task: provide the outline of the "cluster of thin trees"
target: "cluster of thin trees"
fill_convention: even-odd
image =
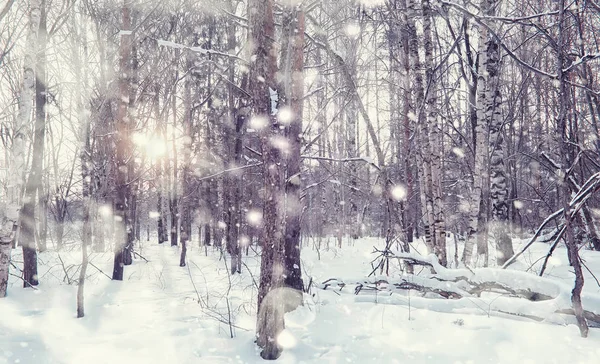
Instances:
[[[0,297],[6,294],[12,248],[17,244],[23,249],[23,286],[37,286],[37,252],[49,248],[63,249],[73,240],[82,248],[80,300],[89,252],[115,249],[113,279],[122,280],[124,266],[131,264],[137,243],[156,230],[157,240],[181,247],[180,266],[185,266],[188,243],[220,247],[229,254],[231,274],[241,273],[243,249],[256,243],[262,247],[258,337],[265,359],[278,357],[280,349],[274,339],[283,328],[283,312],[291,307],[269,296],[286,287],[302,292],[301,237],[312,237],[315,245],[352,241],[366,235],[378,235],[410,252],[412,240],[421,236],[443,266],[505,264],[514,254],[513,239],[545,222],[550,242],[564,239],[577,277],[582,276],[577,250],[583,244],[600,251],[595,197],[578,206],[571,200],[600,169],[599,5],[595,0],[552,1],[481,0],[477,3],[460,0],[315,1],[269,0],[169,1],[5,0],[0,7],[0,124],[3,147],[0,249]],[[447,256],[448,231],[465,239],[462,255]],[[67,222],[82,223],[72,231],[78,239],[65,239]],[[545,217],[561,217],[552,228]]]

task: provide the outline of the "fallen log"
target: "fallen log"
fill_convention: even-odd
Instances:
[[[348,287],[352,287],[355,295],[366,296],[374,292],[381,296],[384,292],[390,295],[404,291],[412,291],[419,292],[422,299],[435,302],[435,298],[453,302],[452,307],[473,309],[481,306],[486,308],[485,312],[520,317],[542,322],[555,320],[557,315],[564,315],[575,317],[570,298],[570,287],[561,282],[524,272],[497,268],[449,269],[439,265],[434,254],[426,257],[407,253],[387,251],[387,257],[394,259],[404,260],[414,265],[420,265],[430,268],[432,273],[417,275],[410,274],[399,277],[377,276],[355,279],[331,278],[316,286],[324,290],[335,288],[338,293]],[[600,327],[600,295],[586,294],[584,298],[584,317],[596,327]]]

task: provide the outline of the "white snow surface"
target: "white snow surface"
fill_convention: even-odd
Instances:
[[[85,289],[86,318],[75,318],[76,286],[67,282],[77,277],[81,251],[75,250],[58,253],[51,251],[40,254],[39,261],[41,284],[37,290],[23,289],[18,278],[12,276],[8,297],[0,300],[0,363],[44,364],[49,363],[262,363],[254,342],[254,335],[259,258],[253,250],[244,259],[243,274],[228,279],[227,267],[218,252],[209,247],[208,254],[194,242],[188,250],[188,267],[179,267],[179,249],[166,244],[158,245],[154,238],[137,249],[149,262],[136,258],[133,265],[125,267],[124,282],[114,282],[98,271],[112,272],[112,253],[93,253]],[[286,329],[278,340],[285,349],[278,363],[485,363],[600,363],[600,329],[591,328],[588,338],[582,339],[570,316],[547,317],[547,323],[538,323],[525,318],[493,314],[488,307],[505,305],[518,312],[520,300],[506,297],[486,296],[450,300],[420,297],[416,292],[354,294],[352,287],[322,289],[313,288],[311,295],[305,295],[305,305],[286,315]],[[365,277],[370,272],[373,247],[383,248],[384,240],[371,238],[358,240],[351,245],[346,240],[340,249],[332,237],[329,244],[323,243],[318,254],[311,239],[302,251],[303,271],[318,284],[331,277],[350,282],[349,277]],[[572,285],[573,279],[564,248],[557,249],[545,276],[557,283],[550,285],[534,276],[541,262],[535,263],[528,273],[523,273],[546,252],[547,244],[535,244],[510,268],[517,271],[509,273],[556,295]],[[600,290],[592,276],[585,271],[584,304],[592,305]],[[582,250],[582,256],[591,271],[600,273],[600,253]],[[536,314],[549,315],[548,301],[542,301]],[[13,259],[18,266],[22,260],[19,250],[13,250]],[[234,339],[230,338],[229,314],[232,318]],[[494,279],[493,269],[482,273]],[[453,270],[445,270],[442,275],[450,275]],[[425,251],[421,244],[416,250]]]

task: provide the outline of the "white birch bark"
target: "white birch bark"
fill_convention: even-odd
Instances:
[[[15,125],[11,149],[12,165],[10,169],[8,185],[8,201],[0,207],[0,263],[0,297],[6,297],[7,291],[11,246],[17,230],[18,219],[22,201],[23,177],[26,165],[25,150],[25,136],[30,123],[35,93],[35,71],[37,44],[37,40],[41,16],[41,0],[30,0],[28,33],[23,64],[23,87],[19,99],[19,109]]]
[[[413,85],[415,105],[412,106],[412,116],[417,124],[417,144],[419,147],[415,152],[417,159],[417,170],[419,178],[420,195],[420,199],[422,210],[425,240],[426,246],[432,254],[435,250],[435,231],[432,192],[430,159],[431,155],[431,149],[429,141],[429,131],[428,131],[423,102],[425,97],[424,76],[424,72],[419,53],[419,42],[414,19],[418,16],[416,4],[414,0],[407,0],[405,6],[407,10],[406,27],[408,35],[408,49],[410,66],[413,71],[410,75],[411,79],[411,84]]]
[[[433,54],[433,39],[432,35],[433,17],[431,5],[429,0],[422,0],[423,29],[425,72],[426,80],[428,85],[425,97],[426,128],[429,134],[429,139],[428,164],[426,167],[430,168],[430,189],[428,199],[431,200],[433,217],[434,251],[443,267],[447,265],[445,221],[442,190],[441,182],[443,173],[442,156],[442,135],[438,118],[438,110],[434,71]],[[424,140],[427,137],[423,135]]]
[[[501,131],[503,124],[501,112],[500,71],[501,62],[500,45],[494,37],[489,36],[486,40],[485,47],[486,58],[485,69],[487,80],[485,89],[486,97],[484,105],[485,111],[485,119],[489,124],[489,144],[491,148],[491,152],[489,164],[490,172],[491,231],[496,245],[497,257],[497,263],[502,266],[514,253],[511,239],[508,233],[508,189],[506,171],[504,160],[504,139]],[[496,10],[499,5],[500,0],[483,0],[482,10],[486,16],[496,16]]]
[[[487,70],[490,62],[487,51],[488,41],[490,41],[490,36],[487,27],[479,26],[478,56],[477,95],[476,101],[477,123],[475,129],[476,140],[473,176],[473,188],[470,202],[468,234],[462,258],[462,262],[467,265],[471,264],[473,248],[476,240],[480,238],[487,244],[487,239],[477,236],[479,223],[480,211],[483,187],[487,180],[488,169],[487,164],[487,157],[489,153],[488,132],[490,119],[487,110],[490,100],[493,96],[491,93],[489,75]],[[489,0],[481,0],[481,9],[482,15],[490,15]]]

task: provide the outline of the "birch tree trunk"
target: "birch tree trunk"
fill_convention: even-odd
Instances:
[[[425,92],[425,109],[427,124],[426,128],[429,134],[429,151],[428,149],[429,156],[425,157],[426,169],[430,168],[430,192],[431,196],[427,198],[432,200],[434,235],[434,252],[443,266],[447,265],[445,220],[443,203],[442,186],[443,167],[442,162],[442,131],[438,119],[439,110],[438,109],[436,80],[434,73],[435,66],[433,62],[433,38],[432,34],[433,14],[429,0],[423,0],[421,4],[422,8],[423,18],[424,57],[425,63],[425,78],[427,82],[427,89]],[[425,133],[421,137],[426,138]]]
[[[514,254],[511,238],[508,234],[508,185],[504,155],[505,143],[502,133],[503,119],[501,113],[500,69],[501,65],[500,45],[495,38],[486,34],[485,43],[485,62],[481,71],[488,77],[485,81],[485,98],[481,103],[484,110],[485,122],[489,123],[489,143],[491,150],[491,154],[489,162],[490,174],[490,185],[491,231],[495,241],[497,253],[497,264],[501,266]],[[483,13],[488,16],[494,16],[501,0],[484,0],[481,5]]]
[[[417,169],[419,178],[420,196],[420,200],[423,213],[422,218],[424,227],[425,243],[431,253],[436,252],[435,231],[431,174],[431,149],[426,116],[424,111],[425,105],[425,99],[424,68],[419,55],[419,43],[415,21],[418,14],[414,0],[406,0],[404,5],[407,10],[406,27],[408,39],[408,50],[410,63],[412,71],[410,75],[413,88],[415,104],[412,108],[411,116],[417,124],[416,136],[418,148],[415,152],[417,163]]]
[[[77,294],[77,318],[84,317],[85,313],[84,298],[84,291],[86,274],[89,261],[88,253],[88,249],[92,244],[92,223],[91,218],[93,186],[94,175],[93,177],[92,151],[90,139],[90,120],[85,105],[88,100],[84,100],[82,96],[87,89],[87,83],[88,75],[86,63],[82,62],[78,55],[77,43],[73,45],[73,57],[76,68],[75,72],[77,84],[79,88],[77,105],[79,118],[81,125],[81,141],[82,147],[80,155],[82,184],[83,212],[83,222],[81,250],[82,256],[82,262],[79,274]],[[83,56],[83,60],[87,61],[88,57],[87,38],[87,26],[83,25],[77,26],[81,21],[75,14],[71,14],[74,20],[74,28],[79,28],[78,34],[84,47]]]
[[[5,206],[1,206],[0,227],[0,298],[6,296],[8,283],[10,255],[12,246],[18,226],[19,214],[21,207],[21,193],[23,185],[23,175],[26,167],[25,148],[26,131],[31,117],[36,84],[35,76],[37,41],[41,18],[41,0],[31,0],[30,3],[27,42],[23,64],[23,86],[19,99],[19,109],[14,129],[11,150],[12,165],[7,191],[8,202]]]
[[[482,241],[487,249],[487,236],[481,236],[477,234],[486,234],[486,231],[479,231],[482,224],[481,218],[484,214],[483,208],[486,202],[482,200],[484,192],[483,188],[488,182],[488,176],[489,170],[488,166],[489,142],[488,138],[489,134],[490,116],[488,109],[490,99],[494,97],[489,73],[488,68],[494,68],[494,61],[488,53],[488,46],[490,42],[494,42],[486,27],[480,26],[479,30],[477,78],[474,82],[476,86],[475,115],[471,115],[474,132],[474,153],[473,186],[469,208],[469,222],[465,247],[462,258],[462,262],[467,265],[471,265],[472,254],[474,243],[478,241],[478,253],[481,252]],[[491,10],[489,0],[484,0],[480,3],[482,15],[489,16]]]

